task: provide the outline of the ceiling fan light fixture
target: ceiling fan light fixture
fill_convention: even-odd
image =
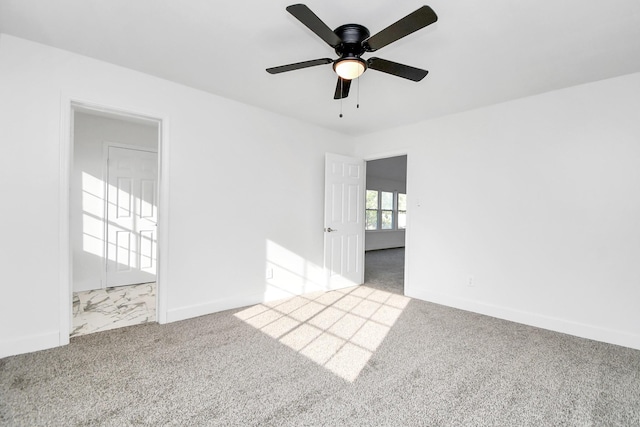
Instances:
[[[337,60],[334,64],[333,67],[337,75],[346,80],[351,80],[359,77],[363,74],[367,67],[365,61],[359,58],[352,57],[350,58],[345,58]]]

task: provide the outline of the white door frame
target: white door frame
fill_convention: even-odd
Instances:
[[[411,241],[409,237],[411,232],[410,222],[411,220],[411,211],[407,209],[407,226],[405,230],[405,249],[404,272],[404,295],[407,295],[407,289],[409,289],[409,271],[408,267],[409,263],[409,254],[411,245]],[[410,195],[410,187],[409,176],[410,162],[409,164],[410,155],[408,150],[400,150],[398,151],[393,151],[381,153],[375,155],[365,156],[363,159],[365,163],[369,161],[401,156],[407,156],[406,194]],[[366,190],[366,176],[365,174],[365,192]],[[363,246],[363,252],[364,250],[364,244]]]
[[[70,237],[70,186],[73,167],[74,138],[73,131],[74,110],[79,109],[90,110],[116,116],[133,118],[156,122],[158,126],[158,229],[157,250],[157,287],[156,308],[158,324],[167,323],[167,304],[165,288],[165,278],[167,277],[168,249],[167,245],[169,217],[169,174],[167,173],[169,161],[168,157],[169,149],[169,123],[167,118],[160,114],[145,112],[135,108],[124,108],[104,105],[100,103],[62,94],[61,99],[60,135],[59,218],[59,275],[58,279],[59,293],[59,345],[69,344],[72,330],[72,297],[73,293],[72,270],[72,249]]]

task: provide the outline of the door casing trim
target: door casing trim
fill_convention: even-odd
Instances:
[[[407,225],[405,231],[405,248],[404,271],[404,296],[408,294],[407,290],[410,286],[409,263],[409,254],[411,250],[411,242],[409,236],[411,235],[410,231],[411,221],[411,214],[410,210],[407,210]],[[377,160],[402,156],[407,156],[407,165],[406,186],[406,194],[410,196],[410,187],[409,172],[410,166],[409,162],[410,156],[409,150],[401,150],[397,151],[391,151],[362,157],[366,164],[369,161]],[[365,175],[365,192],[366,190],[366,177]]]
[[[158,123],[158,207],[157,272],[157,287],[156,310],[158,323],[162,324],[167,323],[167,268],[169,257],[168,243],[169,227],[169,121],[166,115],[155,112],[148,112],[141,109],[106,105],[98,102],[67,94],[62,94],[60,107],[59,168],[59,273],[58,277],[59,299],[58,303],[59,323],[59,346],[69,345],[72,328],[72,296],[73,292],[72,279],[72,250],[70,238],[70,186],[73,167],[74,137],[73,133],[74,123],[74,114],[76,109],[89,110],[115,116],[149,121]]]

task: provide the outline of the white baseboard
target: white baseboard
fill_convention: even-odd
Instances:
[[[0,358],[47,349],[60,346],[60,334],[58,330],[51,332],[23,337],[14,340],[0,341]]]
[[[200,304],[192,305],[168,310],[167,315],[167,323],[184,320],[196,317],[232,309],[239,308],[285,298],[289,298],[293,296],[303,294],[299,293],[284,292],[281,294],[272,293],[270,296],[263,293],[220,299]],[[356,286],[352,283],[343,283],[328,288],[330,289],[316,288],[306,289],[306,292],[334,290]]]
[[[220,299],[199,304],[176,308],[174,309],[169,309],[167,313],[167,323],[183,320],[214,313],[226,310],[254,305],[263,302],[265,296],[261,293],[257,294]]]
[[[640,350],[640,335],[622,331],[614,330],[534,313],[517,310],[502,306],[498,306],[461,298],[455,296],[427,291],[428,292],[407,293],[407,296],[418,299],[502,319],[584,338],[632,348]]]

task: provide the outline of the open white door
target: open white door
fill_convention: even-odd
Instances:
[[[107,230],[107,286],[118,286],[156,281],[157,239],[156,233],[157,225],[157,153],[140,149],[121,148],[110,146],[108,150]]]
[[[364,280],[364,212],[365,164],[362,159],[327,153],[325,163],[325,200],[324,267],[328,277],[328,288],[333,289],[363,284]]]

